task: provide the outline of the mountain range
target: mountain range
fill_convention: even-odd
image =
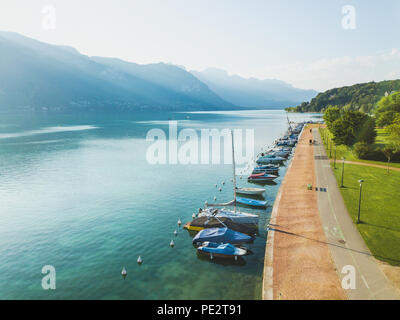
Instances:
[[[223,71],[218,71],[219,77],[209,70],[202,72],[189,72],[181,67],[164,63],[138,64],[114,58],[92,57],[80,54],[75,48],[48,44],[11,32],[0,32],[0,112],[32,110],[47,110],[62,111],[85,110],[112,112],[116,111],[145,110],[215,110],[251,107],[263,108],[293,105],[312,98],[312,92],[294,88],[282,81],[272,80],[243,79],[237,76],[229,76]]]
[[[280,108],[287,106],[297,105],[301,102],[310,100],[319,93],[312,90],[306,90],[295,88],[289,84],[279,80],[273,79],[266,79],[262,80],[254,78],[247,79],[236,75],[230,75],[224,70],[214,68],[210,68],[201,72],[191,71],[192,74],[207,85],[212,90],[225,100],[238,106],[256,108],[263,108],[267,107]]]

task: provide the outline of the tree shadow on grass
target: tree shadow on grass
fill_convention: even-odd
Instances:
[[[343,187],[339,187],[339,189],[348,190],[359,190],[359,187],[344,186]]]
[[[363,222],[363,224],[369,226],[377,228],[391,231],[400,232],[400,228],[386,227],[388,226],[377,225],[365,222]]]
[[[302,235],[287,231],[273,228],[269,227],[267,231],[273,231],[278,232],[289,235],[302,238],[319,243],[340,248],[346,250],[357,253],[369,256],[374,257],[369,251],[363,251],[346,247],[345,246],[325,241],[323,241],[307,237]],[[392,261],[392,262],[398,264],[396,265],[400,265],[400,260],[394,258],[377,255],[375,255],[375,258],[377,258],[381,260]]]

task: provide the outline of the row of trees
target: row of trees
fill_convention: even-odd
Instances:
[[[358,158],[363,159],[368,159],[379,160],[379,154],[385,156],[389,163],[396,154],[400,154],[400,112],[396,113],[396,105],[400,100],[392,95],[381,99],[379,111],[376,115],[372,116],[362,112],[354,110],[347,110],[336,107],[329,107],[324,114],[324,120],[329,130],[333,135],[333,140],[336,145],[344,145],[351,148]],[[388,134],[387,144],[383,148],[375,145],[375,140],[377,135],[376,128],[376,122],[381,121],[381,116],[386,117],[386,112],[393,111],[397,114],[386,124],[386,130]],[[400,99],[400,94],[397,95]]]
[[[351,147],[358,142],[362,142],[368,144],[373,144],[377,135],[375,127],[375,119],[368,115],[359,111],[351,110],[341,110],[337,107],[329,107],[324,114],[324,120],[329,130],[334,136],[333,140],[336,145],[344,145]]]

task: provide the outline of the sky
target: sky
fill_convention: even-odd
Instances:
[[[76,0],[0,0],[0,30],[16,32],[48,43],[72,46],[85,55],[115,57],[138,63],[150,63],[165,62],[183,66],[188,70],[201,71],[210,67],[224,69],[229,73],[248,77],[280,79],[300,88],[322,91],[330,88],[362,82],[400,78],[400,45],[399,41],[400,19],[400,0],[369,1],[365,0],[227,0]],[[345,6],[351,6],[352,10],[343,12]]]

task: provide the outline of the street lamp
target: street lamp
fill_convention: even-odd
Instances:
[[[361,202],[362,188],[362,184],[364,181],[365,180],[361,180],[357,181],[360,183],[359,195],[359,199],[358,214],[357,224],[361,223],[360,216],[361,206]]]
[[[342,157],[342,173],[341,184],[341,188],[345,187],[344,186],[343,182],[344,180],[344,169],[345,157]]]
[[[335,150],[334,163],[334,169],[336,169],[336,155],[337,147],[335,144]]]

